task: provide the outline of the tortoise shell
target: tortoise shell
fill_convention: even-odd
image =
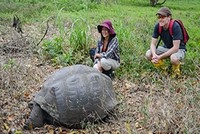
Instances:
[[[93,68],[85,65],[72,65],[74,66],[65,67],[61,69],[50,75],[44,83],[41,89],[35,96],[34,101],[44,110],[51,116],[58,121],[63,124],[68,125],[74,125],[79,124],[84,121],[96,121],[105,117],[108,115],[109,111],[113,110],[117,103],[115,93],[113,89],[112,80],[107,76]]]

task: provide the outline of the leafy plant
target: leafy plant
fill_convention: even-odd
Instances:
[[[59,28],[60,34],[60,35],[56,37],[52,40],[45,41],[42,46],[43,52],[47,59],[49,59],[55,64],[68,65],[85,62],[87,62],[83,60],[90,55],[87,54],[90,46],[90,42],[91,42],[89,33],[90,29],[89,25],[87,23],[84,19],[78,19],[73,22],[69,31],[64,31],[63,24],[58,14],[57,21],[58,22],[57,24]],[[61,9],[59,13],[60,15],[61,11]],[[66,33],[68,32],[69,34]]]
[[[74,49],[74,51],[80,51],[87,52],[89,49],[89,45],[88,45],[90,42],[90,36],[88,36],[88,32],[90,31],[90,27],[84,19],[77,19],[72,25],[69,38],[71,39],[69,39],[70,45],[70,47]]]

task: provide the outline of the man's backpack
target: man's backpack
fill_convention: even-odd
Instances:
[[[170,21],[169,28],[169,32],[172,37],[173,37],[173,32],[172,28],[175,21],[180,25],[182,31],[184,44],[186,44],[189,39],[189,37],[188,33],[181,20],[177,19],[173,19]],[[162,27],[160,25],[158,29],[159,35],[160,35],[162,31]],[[161,40],[162,39],[160,39],[157,46],[158,46]]]

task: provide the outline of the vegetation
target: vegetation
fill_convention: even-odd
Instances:
[[[49,65],[55,69],[61,67],[79,63],[93,66],[88,54],[89,48],[95,46],[98,35],[96,26],[105,19],[110,19],[113,23],[120,45],[120,51],[122,63],[121,67],[116,72],[116,79],[114,83],[120,103],[116,111],[118,120],[113,119],[110,124],[95,126],[97,125],[88,126],[87,133],[106,133],[109,131],[113,133],[183,133],[187,134],[200,133],[200,94],[199,90],[200,70],[200,33],[199,29],[200,25],[200,0],[195,0],[191,1],[185,0],[167,0],[164,5],[172,9],[173,18],[177,18],[182,20],[190,35],[190,39],[187,45],[187,54],[182,66],[182,77],[179,79],[172,79],[168,76],[164,76],[155,69],[150,62],[145,59],[144,54],[148,50],[154,25],[157,21],[155,15],[160,6],[151,7],[148,0],[72,0],[1,0],[0,5],[0,25],[1,35],[3,35],[6,26],[9,27],[14,14],[21,19],[24,32],[31,32],[32,41],[29,43],[34,46],[27,50],[33,53],[30,58],[37,57],[37,64],[42,64]],[[42,83],[41,76],[35,74],[30,70],[46,70],[39,67],[30,69],[22,64],[18,64],[19,61],[10,56],[7,62],[1,62],[2,82],[0,89],[4,90],[13,89],[18,89],[23,92],[29,90],[24,87],[29,86],[34,83]],[[13,77],[17,74],[19,76],[22,72],[13,70],[22,68],[18,66],[23,66],[25,72],[33,76],[32,83],[27,78],[25,74],[23,77]],[[44,34],[47,29],[47,34],[41,43],[36,45]],[[16,81],[25,81],[18,87]],[[42,75],[43,77],[52,71],[48,71]],[[0,99],[0,104],[6,101]],[[31,64],[26,56],[25,60]],[[112,127],[107,130],[106,125]],[[1,59],[4,59],[1,53]],[[8,86],[13,84],[17,86]],[[47,22],[48,28],[45,27]],[[5,121],[3,122],[9,124]]]

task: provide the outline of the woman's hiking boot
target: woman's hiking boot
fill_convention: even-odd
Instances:
[[[110,70],[103,70],[103,72],[101,73],[103,73],[109,77],[112,79],[110,80],[113,80],[115,76],[114,77],[114,72],[111,68]]]

